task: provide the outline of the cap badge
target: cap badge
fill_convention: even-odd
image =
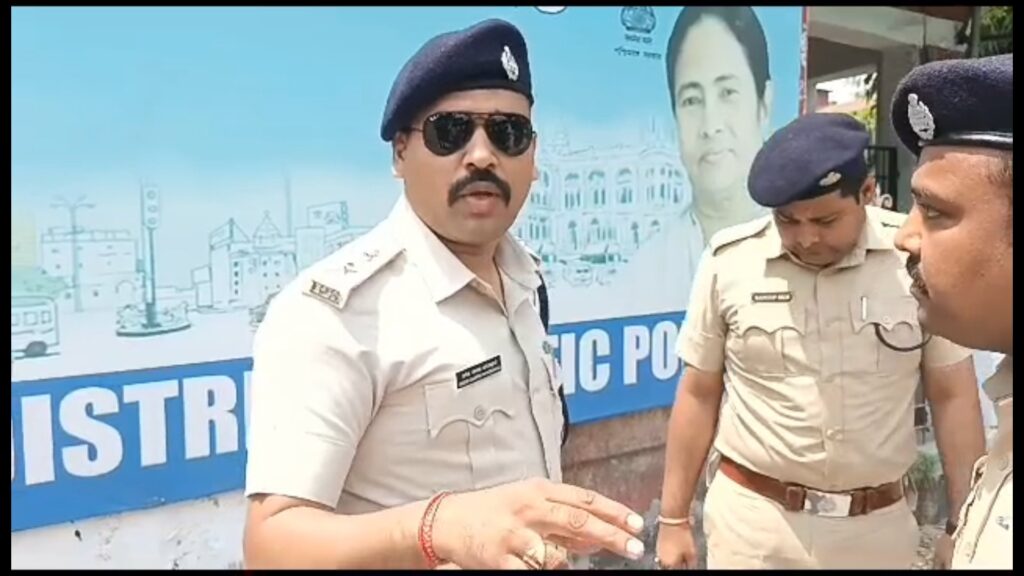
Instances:
[[[819,186],[826,187],[833,186],[841,180],[841,176],[837,171],[832,171],[819,181]]]
[[[519,68],[515,58],[512,53],[509,47],[506,44],[501,55],[501,63],[509,79],[514,82],[518,80],[519,74]]]
[[[917,94],[912,93],[908,95],[908,117],[910,125],[913,130],[919,137],[923,141],[933,140],[935,127],[934,119],[928,107],[920,101]]]

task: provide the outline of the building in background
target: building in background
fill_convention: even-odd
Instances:
[[[43,271],[51,277],[64,279],[68,287],[59,297],[60,301],[70,303],[74,300],[74,292],[78,291],[83,310],[112,309],[141,300],[142,277],[138,269],[138,244],[128,230],[79,230],[74,234],[69,229],[52,228],[40,238],[40,260]],[[77,287],[74,270],[77,250]]]

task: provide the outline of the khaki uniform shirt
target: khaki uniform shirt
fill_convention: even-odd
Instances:
[[[867,206],[868,219],[855,249],[835,265],[819,270],[798,263],[787,254],[770,216],[724,230],[714,237],[701,260],[678,343],[679,356],[688,364],[706,372],[724,372],[725,397],[714,447],[725,456],[764,475],[826,491],[843,491],[898,481],[915,461],[914,397],[923,366],[946,366],[966,359],[971,352],[936,336],[921,350],[905,354],[888,349],[877,339],[873,324],[877,324],[886,340],[899,347],[921,343],[922,335],[917,316],[918,305],[908,291],[911,281],[905,267],[905,257],[894,248],[893,238],[905,215]]]
[[[1007,356],[1002,362],[998,370],[984,385],[986,392],[996,405],[998,428],[990,453],[975,464],[974,484],[960,512],[958,528],[954,536],[954,551],[952,565],[953,569],[1012,569],[1013,467],[1013,454],[1012,357]]]
[[[560,439],[563,419],[554,362],[537,309],[538,267],[525,248],[509,235],[503,239],[495,256],[506,295],[503,302],[453,255],[401,199],[385,222],[304,272],[275,298],[255,338],[246,494],[275,494],[311,500],[350,514],[374,511],[430,497],[440,490],[466,491],[533,477],[561,480]]]

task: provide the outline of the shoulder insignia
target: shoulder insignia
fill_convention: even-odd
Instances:
[[[383,223],[367,233],[348,243],[311,270],[306,276],[302,290],[305,295],[315,298],[339,309],[343,307],[350,292],[371,277],[401,252],[400,245]]]
[[[709,242],[709,246],[713,254],[717,254],[722,248],[753,236],[761,232],[767,227],[771,220],[771,216],[764,216],[754,220],[726,228],[713,235]]]

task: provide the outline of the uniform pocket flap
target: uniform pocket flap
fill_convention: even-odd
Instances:
[[[509,405],[502,402],[501,394],[495,394],[485,387],[471,386],[457,390],[454,380],[425,385],[425,401],[430,438],[436,438],[445,427],[456,422],[465,422],[478,428],[484,426],[496,412],[500,412],[511,418],[515,418],[515,410]]]
[[[785,329],[790,329],[805,335],[805,316],[804,309],[789,303],[753,303],[743,307],[738,311],[737,320],[737,328],[740,334],[745,334],[751,330],[755,330],[770,334]]]
[[[892,331],[901,323],[913,327],[918,326],[918,305],[916,300],[909,296],[904,297],[874,298],[869,296],[850,299],[850,311],[854,330],[860,332],[865,326],[876,324],[888,331]]]

